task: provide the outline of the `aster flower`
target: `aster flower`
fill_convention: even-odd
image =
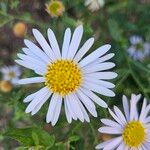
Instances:
[[[2,79],[3,77],[3,80],[9,81],[13,84],[16,85],[18,82],[19,78],[21,74],[21,71],[19,67],[15,65],[13,66],[6,66],[1,68],[0,71],[1,71],[3,75]]]
[[[1,81],[0,82],[0,91],[4,92],[5,93],[10,92],[12,89],[12,85],[9,81],[3,80]]]
[[[85,3],[85,7],[86,5],[89,9],[90,10],[93,12],[98,10],[102,7],[104,6],[105,2],[104,0],[86,0]]]
[[[146,57],[150,56],[150,43],[146,42],[144,42],[142,38],[139,36],[132,36],[131,38],[130,36],[130,41],[131,45],[127,50],[127,51],[131,57],[135,60],[141,60],[141,61]]]
[[[20,38],[25,36],[25,35],[27,31],[27,25],[23,22],[20,22],[16,23],[13,27],[13,32],[16,37],[20,37]]]
[[[46,4],[46,11],[49,12],[47,13],[51,15],[51,17],[57,17],[62,16],[62,15],[65,10],[65,8],[62,2],[58,0],[50,0],[52,1],[48,4]]]
[[[16,60],[17,63],[36,72],[40,76],[29,78],[23,79],[19,81],[20,84],[39,83],[43,82],[45,87],[38,91],[28,96],[24,100],[24,102],[30,102],[26,110],[26,113],[32,112],[30,113],[33,115],[38,112],[44,103],[51,97],[51,98],[46,118],[47,123],[52,123],[52,125],[55,125],[59,117],[61,109],[62,103],[64,102],[65,111],[68,122],[71,123],[73,118],[75,120],[79,119],[82,123],[85,119],[89,123],[89,117],[84,107],[95,117],[97,117],[96,107],[93,102],[94,102],[103,107],[107,107],[107,105],[101,98],[96,95],[96,93],[110,97],[115,96],[114,92],[110,89],[116,85],[104,80],[116,78],[117,74],[113,72],[107,70],[114,67],[116,65],[111,62],[105,62],[115,55],[112,53],[104,55],[109,50],[111,46],[107,44],[98,48],[92,53],[85,57],[85,55],[92,46],[94,42],[94,38],[90,38],[84,43],[80,49],[79,48],[80,43],[83,33],[83,28],[80,24],[75,30],[71,39],[71,32],[70,28],[67,28],[64,35],[64,39],[61,51],[54,33],[51,29],[48,29],[48,36],[49,44],[45,39],[41,33],[37,29],[33,29],[33,33],[41,48],[40,48],[30,41],[25,39],[24,42],[27,47],[22,49],[25,54],[18,54],[19,60]]]
[[[140,113],[139,113],[137,105],[141,95],[136,95],[132,94],[130,102],[130,107],[126,96],[123,96],[123,106],[125,115],[122,113],[120,109],[116,106],[114,106],[114,112],[109,109],[109,112],[114,119],[115,121],[105,118],[106,119],[101,119],[101,122],[106,126],[99,128],[99,132],[102,133],[110,134],[114,135],[118,135],[118,137],[116,137],[110,140],[103,142],[96,146],[96,149],[113,150],[148,150],[150,146],[150,118],[148,114],[150,110],[150,103],[148,106],[145,98],[142,105],[142,108]]]

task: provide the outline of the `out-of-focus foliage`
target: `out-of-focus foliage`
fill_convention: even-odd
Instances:
[[[0,0],[0,67],[13,65],[16,57],[16,53],[20,51],[23,46],[24,48],[23,39],[26,38],[33,40],[32,28],[38,28],[46,37],[46,31],[49,27],[53,29],[56,35],[60,45],[61,45],[64,31],[66,27],[71,27],[72,31],[78,24],[83,24],[84,28],[84,34],[82,43],[91,36],[95,36],[95,43],[91,50],[92,51],[96,48],[106,43],[110,43],[112,45],[111,52],[115,53],[113,60],[116,64],[115,70],[118,74],[117,79],[113,81],[116,85],[115,89],[116,97],[110,99],[104,98],[108,103],[110,107],[114,105],[121,105],[121,98],[123,94],[130,96],[131,93],[140,93],[150,101],[150,68],[148,68],[150,61],[149,57],[145,58],[142,62],[133,60],[128,54],[127,50],[130,45],[129,41],[129,37],[133,35],[140,35],[145,41],[150,42],[150,4],[149,0],[105,0],[105,5],[96,12],[91,12],[84,4],[84,0],[61,0],[65,7],[65,11],[61,17],[53,18],[45,11],[45,4],[50,2],[47,0]],[[37,90],[41,85],[28,85],[23,87],[15,86],[11,92],[7,93],[0,92],[0,149],[9,150],[13,149],[20,150],[32,149],[39,150],[47,149],[48,150],[64,150],[68,149],[75,150],[91,150],[103,139],[97,130],[100,125],[100,118],[109,117],[106,109],[97,106],[98,118],[91,117],[91,123],[80,123],[79,121],[75,121],[71,124],[67,123],[64,113],[62,109],[61,117],[55,127],[53,127],[45,122],[45,115],[47,111],[48,104],[47,102],[37,115],[31,116],[24,112],[26,106],[22,102],[24,97]],[[27,31],[24,37],[16,37],[13,32],[14,23],[23,22],[27,25]],[[22,78],[36,75],[31,71],[22,68]],[[2,79],[2,75],[0,73],[0,80]]]

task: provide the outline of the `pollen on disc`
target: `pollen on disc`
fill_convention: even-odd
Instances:
[[[46,79],[45,85],[52,91],[56,93],[61,94],[63,96],[64,96],[76,90],[79,86],[81,84],[82,76],[81,72],[79,68],[73,61],[65,60],[57,60],[57,61],[53,63],[48,65],[47,72],[45,75],[45,79]]]
[[[142,144],[142,143],[145,139],[145,133],[144,129],[145,130],[142,124],[138,121],[132,121],[128,123],[124,129],[123,134],[123,139],[126,144],[131,147],[137,147]]]

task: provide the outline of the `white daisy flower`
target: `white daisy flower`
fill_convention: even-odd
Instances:
[[[150,43],[146,42],[144,42],[140,36],[132,36],[131,38],[130,36],[130,41],[131,45],[127,50],[130,56],[135,60],[140,60],[142,61],[145,57],[150,56]]]
[[[101,119],[101,122],[106,126],[99,128],[99,132],[102,133],[110,134],[114,135],[118,135],[118,137],[116,137],[110,140],[103,142],[96,146],[96,149],[111,150],[148,150],[150,146],[150,116],[147,115],[150,111],[150,103],[148,106],[145,98],[142,105],[142,108],[140,114],[138,110],[137,104],[141,96],[140,94],[136,95],[132,94],[130,102],[130,107],[129,105],[126,96],[123,96],[123,105],[125,116],[118,107],[114,106],[114,112],[109,109],[109,112],[114,119],[115,121],[108,119]]]
[[[1,71],[3,75],[2,79],[3,77],[3,80],[9,81],[13,84],[16,85],[18,82],[19,78],[21,74],[21,71],[19,67],[15,65],[13,66],[6,66],[1,68],[0,71]]]
[[[89,10],[91,10],[93,12],[98,10],[102,7],[104,6],[105,2],[104,0],[86,0],[85,2],[85,6],[88,6]]]
[[[39,111],[42,106],[47,100],[50,96],[51,98],[46,118],[47,123],[52,123],[52,125],[55,125],[59,117],[61,109],[62,102],[64,102],[65,111],[68,122],[71,123],[73,118],[75,120],[79,119],[82,123],[85,119],[89,123],[89,117],[86,111],[85,107],[94,117],[98,117],[97,116],[96,108],[93,102],[94,102],[103,107],[107,107],[107,104],[100,98],[95,94],[98,93],[110,97],[115,96],[114,92],[109,89],[114,88],[115,85],[105,80],[114,78],[118,75],[116,73],[109,71],[104,71],[112,68],[116,65],[111,62],[105,62],[115,55],[112,53],[104,55],[110,48],[111,46],[107,44],[98,48],[88,56],[84,57],[93,44],[94,42],[94,38],[90,38],[84,43],[80,49],[79,48],[80,43],[83,33],[83,28],[80,24],[75,30],[71,39],[71,31],[68,27],[65,32],[64,37],[63,45],[61,51],[55,36],[55,35],[51,29],[48,29],[48,43],[43,36],[37,29],[33,29],[33,33],[41,48],[40,48],[30,41],[25,39],[24,42],[27,47],[22,49],[25,54],[18,54],[19,60],[16,60],[17,63],[36,72],[39,76],[20,80],[19,84],[39,83],[43,82],[45,86],[39,91],[28,96],[24,100],[24,102],[30,102],[26,110],[26,113],[32,112],[30,113],[33,115]]]

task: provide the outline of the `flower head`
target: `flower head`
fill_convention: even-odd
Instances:
[[[25,23],[21,22],[16,23],[13,27],[13,32],[16,37],[24,37],[27,31],[27,27]]]
[[[52,1],[48,4],[46,4],[46,11],[53,17],[57,17],[62,16],[62,15],[65,10],[65,8],[62,2],[58,0],[50,0]]]
[[[6,66],[1,68],[0,71],[2,72],[3,76],[3,80],[9,81],[13,84],[16,85],[18,82],[19,78],[21,74],[21,71],[19,67],[15,65],[13,66]]]
[[[116,73],[109,71],[105,71],[115,66],[115,64],[111,62],[105,62],[114,56],[114,53],[106,54],[106,53],[110,48],[111,46],[107,44],[98,48],[92,53],[85,57],[85,55],[92,46],[94,42],[94,38],[91,38],[86,41],[80,49],[79,47],[80,43],[83,33],[83,28],[80,24],[75,30],[71,39],[71,32],[70,28],[67,28],[64,35],[64,39],[61,51],[54,33],[51,29],[48,29],[48,36],[49,44],[45,39],[41,33],[37,30],[33,28],[33,33],[41,48],[37,46],[29,40],[24,40],[24,42],[27,47],[22,49],[25,54],[18,54],[19,59],[15,61],[21,65],[34,71],[40,76],[37,77],[27,78],[19,81],[20,84],[39,83],[43,82],[45,87],[38,91],[28,96],[24,100],[24,102],[30,102],[26,110],[27,113],[31,112],[32,115],[39,111],[43,104],[51,97],[51,98],[46,118],[47,123],[51,122],[54,126],[59,118],[62,104],[64,102],[65,111],[68,122],[71,123],[73,118],[75,120],[79,119],[82,123],[85,119],[89,123],[89,117],[86,111],[85,107],[95,118],[97,115],[96,108],[94,102],[103,107],[107,107],[107,105],[101,98],[96,95],[96,93],[110,97],[116,96],[112,90],[111,90],[115,85],[105,80],[114,79],[117,75]]]
[[[12,84],[8,81],[2,80],[4,81],[0,81],[0,90],[5,93],[10,92],[12,89]]]
[[[131,57],[133,57],[134,60],[141,60],[141,61],[146,57],[150,55],[150,43],[144,42],[142,38],[139,36],[132,36],[131,38],[130,36],[130,41],[131,45],[127,50],[127,51]]]
[[[142,95],[136,95],[132,94],[130,102],[130,107],[129,105],[126,96],[123,96],[123,105],[125,116],[118,107],[114,106],[114,112],[109,109],[109,112],[114,119],[115,121],[108,119],[101,119],[101,122],[106,126],[99,128],[99,132],[102,133],[115,135],[119,135],[119,136],[107,141],[102,143],[97,146],[96,145],[96,149],[112,149],[125,150],[123,149],[130,150],[128,149],[140,150],[138,149],[144,150],[149,149],[150,135],[149,130],[150,132],[150,120],[148,114],[150,111],[150,103],[148,106],[146,99],[144,99],[142,107],[140,114],[138,110],[137,104],[141,96]]]
[[[104,6],[105,2],[104,0],[86,0],[85,2],[85,6],[88,6],[89,10],[91,10],[93,12],[98,10],[102,7]]]

